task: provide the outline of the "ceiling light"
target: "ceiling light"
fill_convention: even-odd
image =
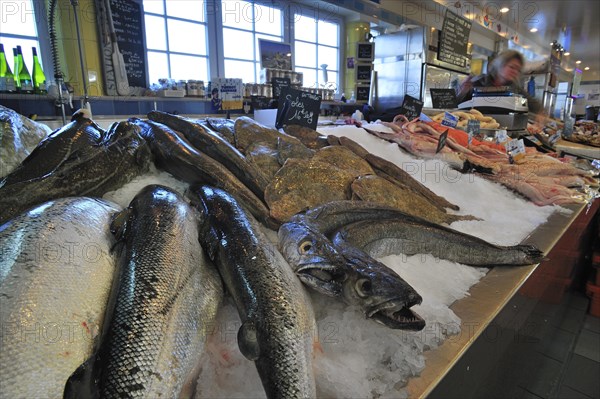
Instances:
[[[501,13],[506,13],[510,10],[509,9],[508,7],[504,7],[499,10]]]
[[[574,63],[579,64],[583,61],[579,60],[578,60]]]
[[[534,27],[535,28],[531,28],[530,31],[530,32],[534,33],[538,31],[538,29]]]
[[[570,52],[566,52],[565,51],[564,56],[569,56],[570,54]]]
[[[586,71],[590,69],[589,67],[585,67],[584,70],[586,70]]]

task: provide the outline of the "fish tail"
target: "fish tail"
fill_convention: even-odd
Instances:
[[[76,369],[66,382],[63,394],[63,399],[99,399],[100,397],[98,384],[99,380],[97,373],[97,368],[93,366],[97,360],[96,355],[93,355]]]
[[[525,255],[525,260],[526,264],[536,264],[546,259],[542,251],[533,245],[524,244],[526,245],[519,245],[514,248],[518,250]]]

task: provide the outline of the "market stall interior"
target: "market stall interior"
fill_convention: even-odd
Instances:
[[[531,16],[527,3],[514,2],[505,13],[494,4],[365,1],[282,4],[258,1],[165,2],[108,0],[101,2],[30,2],[32,12],[1,2],[7,18],[0,36],[0,249],[1,397],[79,397],[141,394],[146,397],[518,397],[565,397],[570,388],[589,398],[600,395],[597,378],[573,388],[568,377],[569,358],[535,344],[552,332],[535,317],[564,311],[570,293],[579,293],[581,310],[600,317],[599,127],[592,110],[581,116],[581,105],[600,106],[597,60],[576,53],[598,39],[586,13],[572,26],[580,9],[543,1]],[[482,73],[493,56],[510,47],[523,53],[527,62],[519,81],[527,95],[496,87],[478,90],[469,104],[456,102],[456,86],[465,76]],[[553,358],[553,376],[537,381],[529,363],[515,360],[514,350]],[[535,97],[550,116],[543,124],[527,111],[526,100]],[[600,366],[600,347],[591,345],[592,366]],[[597,10],[596,2],[580,2]],[[561,24],[546,22],[554,15]]]

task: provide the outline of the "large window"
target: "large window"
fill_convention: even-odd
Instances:
[[[224,0],[221,5],[223,30],[222,41],[223,39],[224,69],[225,77],[232,78],[240,78],[245,82],[258,82],[260,69],[259,39],[283,42],[283,23],[282,14],[279,9],[256,4],[252,1],[230,0]]]
[[[339,24],[332,21],[327,21],[309,16],[296,14],[294,20],[294,48],[295,70],[303,73],[303,85],[306,87],[323,87],[335,89],[339,80],[340,34],[340,28]]]
[[[194,79],[207,81],[209,79],[208,66],[207,29],[205,15],[205,0],[143,0],[148,63],[149,83],[157,83],[160,78],[171,78],[177,80],[183,80]]]
[[[35,18],[35,14],[32,0],[23,1],[13,0],[0,0],[0,41],[3,45],[9,66],[14,74],[13,53],[13,49],[21,45],[24,61],[30,73],[32,72],[33,62],[32,47],[36,48],[39,56],[41,55]]]

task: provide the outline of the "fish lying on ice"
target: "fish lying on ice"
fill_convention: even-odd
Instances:
[[[259,198],[263,201],[264,195],[264,191],[269,181],[257,167],[246,159],[245,156],[226,140],[217,133],[190,119],[158,111],[151,111],[148,115],[149,119],[167,126],[176,131],[182,133],[193,146],[200,152],[209,156],[227,168]]]
[[[118,241],[117,246],[120,253],[120,274],[111,295],[111,302],[99,348],[69,379],[65,388],[65,398],[98,397],[105,398],[142,397],[155,398],[160,397],[171,398],[178,397],[186,384],[194,385],[196,375],[194,367],[202,353],[208,330],[214,321],[223,293],[221,280],[215,267],[205,258],[198,241],[198,213],[185,202],[181,196],[169,189],[158,185],[150,185],[140,191],[127,208],[115,217],[111,227]]]
[[[281,226],[278,232],[280,250],[300,280],[312,289],[325,295],[338,298],[348,305],[360,307],[367,317],[393,329],[420,330],[425,326],[424,320],[409,308],[422,302],[422,298],[414,289],[394,271],[362,251],[343,243],[335,246],[306,215],[299,214]]]
[[[334,234],[332,238],[333,245],[338,245],[343,242],[363,250],[373,257],[382,257],[393,254],[400,255],[431,254],[441,259],[445,259],[466,265],[481,266],[512,265],[527,265],[539,263],[543,258],[543,253],[532,245],[499,246],[491,244],[479,238],[442,226],[424,221],[419,222],[397,218],[393,219],[373,221],[369,220],[352,223],[344,227]]]
[[[93,122],[85,118],[79,118],[40,143],[38,147],[23,161],[22,165],[0,182],[0,224],[33,206],[49,200],[70,196],[100,196],[121,186],[135,177],[148,171],[151,161],[151,154],[149,146],[139,134],[139,127],[127,122],[114,123],[107,132],[99,131]]]
[[[2,330],[0,349],[0,373],[2,377],[0,398],[61,398],[67,379],[92,352],[95,339],[101,328],[118,260],[109,253],[114,241],[109,229],[111,215],[120,210],[117,205],[102,200],[80,197],[60,199],[44,203],[12,219],[0,228],[0,323]]]
[[[272,228],[277,228],[278,224],[269,216],[269,210],[264,203],[224,166],[207,155],[198,151],[179,133],[160,123],[133,118],[129,120],[141,128],[141,135],[148,141],[154,155],[157,166],[167,171],[182,180],[191,184],[210,184],[228,191],[239,201],[258,219],[266,225]]]
[[[310,300],[307,296],[302,285],[282,256],[268,241],[257,222],[240,207],[232,196],[219,189],[204,186],[192,188],[187,194],[204,216],[202,246],[217,266],[228,290],[235,302],[242,324],[238,334],[238,345],[242,353],[247,359],[255,361],[256,367],[268,398],[312,398],[316,396],[315,383],[312,367],[312,348],[316,324]]]
[[[38,143],[53,131],[50,128],[42,123],[38,123],[17,113],[18,112],[0,105],[0,178],[11,172],[23,161],[38,144]]]

